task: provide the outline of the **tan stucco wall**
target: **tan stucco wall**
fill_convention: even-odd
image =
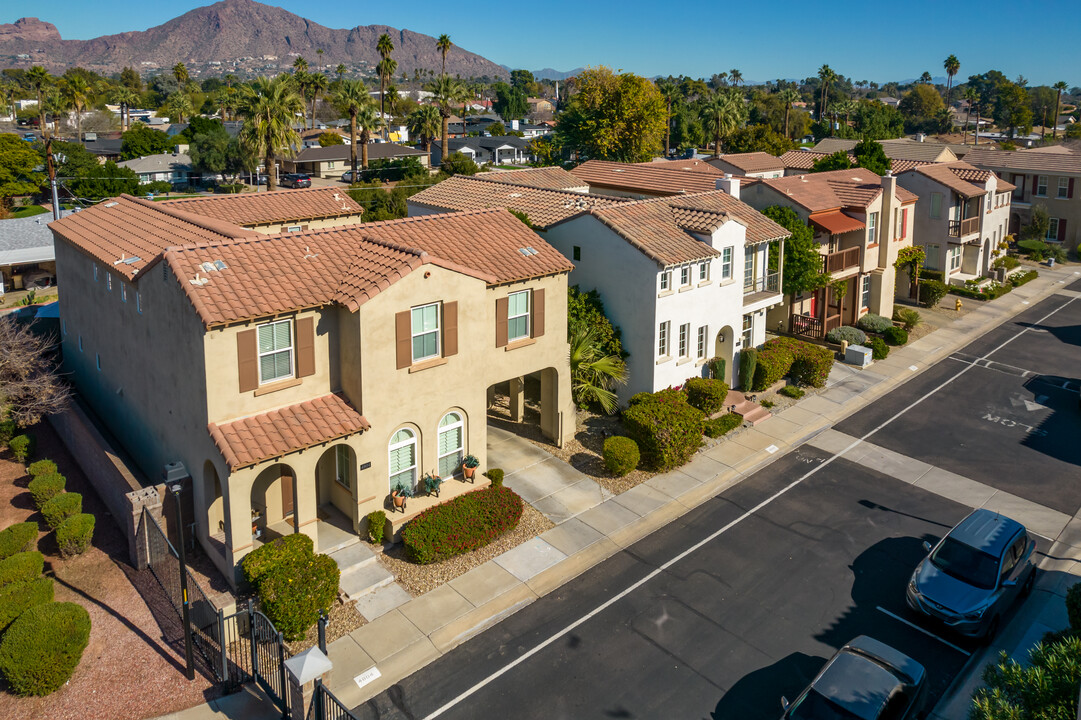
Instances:
[[[288,222],[264,224],[253,224],[244,226],[256,231],[267,234],[278,234],[290,227],[301,226],[309,230],[315,230],[354,225],[362,222],[361,213],[357,213],[334,218],[302,219]],[[353,203],[351,198],[342,190],[343,202]]]

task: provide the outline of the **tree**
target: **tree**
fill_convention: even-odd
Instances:
[[[670,153],[670,145],[673,113],[672,112],[673,104],[679,97],[678,86],[671,81],[658,79],[656,82],[657,87],[665,101],[666,106],[665,127],[664,156],[667,158]]]
[[[610,414],[617,409],[617,394],[611,389],[615,386],[625,384],[628,374],[624,361],[617,355],[604,355],[600,343],[592,327],[582,325],[570,328],[570,349],[569,357],[573,399],[580,405],[598,404],[606,413]]]
[[[883,176],[891,169],[891,162],[887,157],[880,142],[865,138],[854,147],[853,152],[858,167],[865,168],[878,175]]]
[[[445,76],[446,73],[445,68],[447,56],[452,45],[449,35],[445,34],[441,34],[437,40],[436,45],[437,48],[441,54],[442,64],[441,75]]]
[[[120,85],[137,93],[142,91],[142,82],[138,73],[131,67],[125,66],[122,70],[119,77]]]
[[[790,114],[793,104],[799,101],[800,97],[799,92],[792,88],[787,88],[779,92],[779,97],[784,106],[784,126],[783,133],[785,138],[790,138],[793,136],[789,133],[790,123]]]
[[[592,329],[599,345],[600,352],[605,355],[613,355],[622,359],[629,357],[622,347],[622,336],[620,328],[613,325],[604,312],[604,305],[597,290],[582,292],[576,284],[568,289],[567,317],[568,321],[568,337],[578,328],[583,327]]]
[[[1050,222],[1050,217],[1046,206],[1043,203],[1032,206],[1030,223],[1022,228],[1022,235],[1023,239],[1045,241],[1049,232]]]
[[[174,145],[173,140],[168,137],[166,133],[152,128],[142,123],[136,123],[131,129],[122,134],[121,159],[126,160],[169,152]]]
[[[367,169],[369,165],[369,154],[368,147],[374,133],[385,127],[385,123],[382,117],[376,110],[374,103],[369,102],[360,106],[356,112],[355,121],[359,131],[359,142],[361,154],[361,164],[363,169]]]
[[[526,115],[529,107],[526,96],[521,89],[500,82],[492,86],[495,94],[495,99],[492,104],[492,109],[506,121],[520,119]]]
[[[1052,122],[1053,126],[1053,139],[1057,139],[1057,125],[1059,116],[1061,112],[1061,96],[1063,92],[1067,90],[1067,83],[1064,81],[1057,81],[1052,87],[1052,89],[1056,90],[1055,114]]]
[[[381,60],[377,65],[377,73],[380,78],[380,109],[381,117],[385,117],[385,89],[396,69],[397,63],[392,60],[390,56],[394,49],[393,42],[388,34],[382,33],[377,41],[377,50],[381,56]]]
[[[784,243],[782,292],[794,297],[823,287],[829,282],[830,276],[822,271],[822,259],[818,245],[815,241],[813,230],[802,221],[795,211],[787,207],[775,205],[766,208],[762,213],[789,231],[791,235]]]
[[[834,79],[836,79],[836,75],[828,64],[824,64],[818,71],[818,75],[821,85],[821,96],[819,116],[819,121],[825,121],[827,110],[829,86]]]
[[[1032,130],[1033,116],[1028,101],[1028,94],[1024,87],[1018,84],[1007,82],[999,86],[998,90],[994,116],[997,123],[1001,126],[1007,127],[1009,136],[1013,137],[1019,130],[1022,135],[1027,134]]]
[[[1030,663],[1023,664],[1011,659],[1005,651],[1001,653],[997,664],[988,665],[983,672],[984,685],[975,692],[969,716],[970,720],[1065,720],[1077,717],[1078,689],[1081,684],[1081,637],[1071,634],[1048,642],[1040,642],[1029,652]]]
[[[316,104],[320,95],[325,94],[329,86],[329,82],[326,76],[320,73],[311,73],[306,75],[306,81],[304,87],[304,92],[306,97],[310,98],[310,105],[311,109],[310,118],[310,127],[315,128],[315,116]]]
[[[189,73],[184,63],[179,61],[172,69],[172,74],[175,78],[179,86],[185,85],[189,79]]]
[[[706,132],[714,138],[714,157],[719,157],[721,153],[721,140],[740,127],[746,112],[742,94],[737,90],[731,89],[716,93],[706,101],[703,111],[703,124]]]
[[[729,71],[729,78],[733,86],[738,86],[742,83],[743,79],[741,71],[737,69],[733,69]]]
[[[294,75],[305,73],[309,70],[309,63],[301,56],[297,56],[292,65],[294,71]]]
[[[859,102],[856,111],[855,126],[859,137],[866,139],[879,140],[902,137],[904,133],[904,119],[898,110],[893,107],[880,102],[863,100]]]
[[[906,120],[906,129],[913,131],[921,130],[926,131],[934,122],[935,116],[945,107],[942,97],[936,89],[930,84],[917,84],[902,99],[898,108]]]
[[[549,135],[531,139],[527,144],[525,152],[535,158],[533,164],[538,167],[547,166],[554,166],[562,164],[562,150],[553,136]]]
[[[520,91],[526,96],[535,94],[539,88],[531,71],[519,69],[517,70],[512,70],[510,74],[510,85],[514,88]]]
[[[65,179],[64,186],[74,197],[90,201],[95,201],[124,194],[135,195],[142,194],[143,188],[140,184],[138,175],[130,168],[118,166],[112,159],[103,164],[95,163],[87,166],[81,174]]]
[[[31,194],[39,190],[44,180],[44,176],[33,169],[43,164],[43,157],[33,146],[14,134],[0,134],[0,216],[4,215],[10,206],[12,197]]]
[[[946,107],[950,107],[953,79],[959,70],[960,66],[960,62],[956,56],[952,54],[945,59],[943,66],[947,74],[947,90]]]
[[[126,85],[122,85],[112,93],[112,102],[120,106],[121,114],[121,132],[126,131],[130,122],[130,108],[139,102],[139,97],[137,93]]]
[[[77,74],[64,78],[61,92],[65,99],[75,112],[77,137],[82,139],[82,115],[91,101],[92,93],[92,88],[85,78]]]
[[[665,100],[653,83],[646,79],[630,73],[614,74],[609,67],[585,69],[577,78],[577,92],[568,99],[556,130],[557,142],[576,150],[584,157],[632,162],[646,161],[660,148],[665,129]]]
[[[919,285],[919,273],[926,259],[926,253],[922,246],[916,245],[899,248],[897,259],[894,264],[895,269],[907,272],[910,281],[909,298],[917,298]]]
[[[966,112],[966,120],[962,140],[964,145],[966,140],[971,117],[972,108],[978,104],[980,97],[976,88],[969,86],[964,89],[963,96],[967,103]]]
[[[725,143],[725,150],[731,153],[764,152],[779,156],[797,147],[797,145],[785,136],[775,132],[769,125],[759,124],[742,128],[730,133]]]
[[[178,91],[170,95],[163,107],[172,122],[183,123],[185,117],[190,117],[194,112],[194,108],[190,97],[186,92]]]
[[[52,79],[48,72],[41,66],[33,66],[27,71],[26,76],[27,81],[36,94],[37,98],[37,110],[39,121],[39,130],[44,134],[46,130],[45,123],[45,90],[51,82]]]
[[[447,157],[449,144],[449,130],[448,126],[449,118],[453,113],[457,104],[464,101],[467,96],[467,91],[464,85],[458,80],[444,75],[427,85],[426,89],[433,93],[433,100],[438,108],[442,120],[441,135],[441,153],[443,157]]]
[[[335,72],[338,77],[338,82],[341,82],[345,73],[347,69],[345,65],[341,63],[339,63],[336,68]]]
[[[70,401],[70,390],[62,381],[56,364],[54,349],[59,340],[54,336],[31,332],[29,325],[20,324],[11,315],[0,319],[0,418],[8,417],[21,427],[33,426],[44,417],[62,411]]]
[[[360,79],[351,78],[340,81],[331,99],[338,111],[348,116],[350,121],[350,136],[351,142],[350,149],[351,169],[355,179],[357,172],[357,133],[358,117],[365,112],[365,108],[375,109],[373,103],[364,83]]]
[[[450,176],[461,174],[462,175],[475,175],[481,170],[472,159],[460,152],[453,152],[443,156],[440,167],[440,171]]]
[[[845,151],[838,151],[824,157],[820,158],[814,162],[810,171],[812,173],[849,169],[853,167],[851,159]]]
[[[503,123],[497,121],[492,123],[487,126],[486,131],[488,133],[492,136],[497,137],[506,135],[507,130]]]
[[[925,84],[929,85],[933,82],[933,78],[928,71],[924,71],[917,82],[920,84]]]
[[[438,108],[431,105],[420,105],[407,117],[407,126],[411,136],[417,138],[423,146],[426,153],[430,153],[432,141],[439,135],[441,127],[441,120]]]
[[[246,119],[241,132],[241,141],[252,156],[263,158],[268,181],[268,190],[274,190],[277,185],[276,171],[276,159],[279,154],[291,154],[300,144],[300,139],[293,127],[296,117],[304,113],[304,103],[287,76],[280,76],[270,79],[261,76],[244,89],[241,110]]]
[[[321,147],[326,147],[339,145],[343,145],[344,141],[342,137],[339,133],[329,131],[325,131],[320,134],[317,139],[318,142]]]

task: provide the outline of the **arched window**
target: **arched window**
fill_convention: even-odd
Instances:
[[[448,478],[454,475],[458,470],[463,460],[464,440],[464,422],[460,413],[450,412],[445,415],[439,423],[438,446],[438,472],[441,477]]]
[[[392,490],[397,484],[412,490],[415,486],[417,466],[417,447],[416,436],[411,430],[403,428],[395,433],[391,439],[389,446],[389,484]]]

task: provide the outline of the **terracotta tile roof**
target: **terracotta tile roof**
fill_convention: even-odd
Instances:
[[[636,164],[671,170],[688,170],[702,172],[719,177],[725,174],[712,165],[708,160],[688,158],[683,159],[669,160],[661,158],[655,158],[651,161]]]
[[[480,176],[453,176],[410,197],[409,202],[437,210],[456,211],[490,208],[506,208],[525,213],[536,227],[544,229],[558,222],[587,211],[592,208],[625,202],[629,199],[506,184],[484,175]]]
[[[956,155],[944,144],[932,142],[920,142],[907,138],[899,138],[880,141],[886,156],[891,159],[910,160],[925,162],[942,162],[957,161]],[[836,138],[827,138],[816,144],[812,151],[830,154],[839,151],[850,152],[859,142],[855,140]]]
[[[308,401],[222,424],[209,423],[208,432],[232,471],[369,429],[370,423],[341,397],[335,394],[328,394]]]
[[[201,217],[164,204],[122,195],[53,222],[49,226],[54,232],[116,272],[130,280],[149,265],[168,247],[196,243],[216,242],[259,235],[253,231],[213,219]]]
[[[165,201],[161,204],[184,211],[240,225],[250,225],[318,219],[360,214],[364,210],[345,191],[333,188],[314,188],[299,190],[286,190],[228,195],[205,196]]]
[[[865,228],[865,223],[855,218],[850,217],[839,210],[829,210],[823,212],[815,213],[811,213],[808,218],[810,222],[826,230],[832,234],[841,234]]]
[[[984,184],[994,175],[990,171],[978,169],[966,162],[957,161],[953,163],[931,164],[921,166],[911,170],[933,180],[967,198],[982,196],[988,192]]]
[[[1072,175],[1081,175],[1081,153],[1060,153],[1034,152],[1030,150],[1005,151],[1001,150],[989,150],[981,148],[971,150],[965,157],[965,162],[978,167],[996,170],[1004,169],[1015,172],[1046,173],[1056,173]]]
[[[502,171],[493,171],[476,176],[490,181],[536,188],[563,190],[584,187],[585,183],[566,170],[560,167],[541,167],[519,170]]]
[[[632,164],[595,160],[590,160],[569,171],[574,175],[592,187],[601,187],[653,195],[676,195],[711,191],[716,189],[716,177],[710,173],[683,169],[669,169],[665,167],[658,167],[661,163]]]
[[[690,233],[710,234],[726,222],[734,221],[746,226],[747,243],[757,243],[788,237],[789,232],[749,206],[722,191],[715,190],[705,193],[676,197],[645,200],[599,208],[592,211],[594,216],[646,255],[663,265],[672,265],[720,255],[718,251]]]
[[[762,180],[763,183],[812,212],[850,207],[855,208],[865,208],[882,194],[881,177],[861,167],[849,169]],[[902,203],[914,202],[918,199],[916,195],[898,186],[895,192]]]
[[[751,152],[747,153],[725,154],[718,159],[709,161],[711,164],[722,161],[745,172],[758,172],[780,170],[785,167],[780,158],[765,152]]]
[[[784,166],[786,170],[809,170],[813,168],[814,162],[829,155],[829,153],[821,153],[808,150],[791,150],[781,156],[779,160]],[[895,175],[928,163],[915,160],[903,160],[893,159],[891,163],[891,170]],[[850,154],[849,158],[851,162],[856,163],[855,157]]]

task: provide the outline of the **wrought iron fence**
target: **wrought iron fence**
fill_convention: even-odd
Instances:
[[[320,682],[316,682],[311,704],[307,716],[307,720],[361,720],[335,697],[331,691]]]

